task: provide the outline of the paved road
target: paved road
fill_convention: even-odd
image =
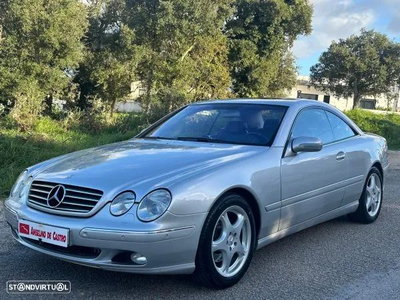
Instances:
[[[344,217],[317,226],[288,237],[257,251],[247,274],[240,283],[229,289],[221,291],[208,290],[193,283],[188,276],[143,276],[109,272],[66,263],[29,250],[18,244],[12,239],[3,217],[2,207],[0,207],[0,299],[19,297],[14,295],[10,296],[5,293],[5,281],[15,279],[66,279],[72,281],[72,293],[65,296],[58,295],[57,298],[74,299],[122,299],[126,298],[139,299],[253,299],[399,299],[400,291],[400,153],[392,152],[391,157],[391,167],[390,176],[387,181],[386,192],[382,211],[378,221],[370,225],[362,225],[350,222]]]

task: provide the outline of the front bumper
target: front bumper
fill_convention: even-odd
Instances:
[[[25,205],[21,205],[16,209],[7,204],[7,199],[4,206],[6,220],[11,227],[13,236],[17,241],[25,246],[45,254],[67,261],[83,265],[107,270],[148,274],[189,274],[193,272],[195,267],[195,258],[201,229],[207,214],[177,215],[167,212],[159,219],[153,222],[145,223],[139,221],[134,213],[128,213],[119,217],[112,216],[109,212],[109,204],[105,205],[97,214],[89,218],[79,218],[48,214],[31,208]],[[70,243],[68,248],[41,243],[18,235],[18,220],[24,220],[52,226],[62,227],[69,229],[69,235]],[[134,264],[129,258],[131,253],[139,253],[147,258],[147,263],[143,265]],[[132,207],[131,212],[136,211],[136,207]]]

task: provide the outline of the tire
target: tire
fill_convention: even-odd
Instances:
[[[195,280],[205,286],[210,288],[221,289],[227,288],[237,283],[244,275],[248,268],[254,253],[256,242],[256,231],[254,215],[250,206],[243,197],[237,194],[228,194],[216,202],[208,215],[201,232],[195,263],[196,267],[194,274]],[[241,229],[237,226],[242,223]]]
[[[370,171],[367,177],[361,197],[359,201],[359,205],[357,209],[354,213],[348,215],[351,220],[362,223],[367,224],[373,223],[378,217],[380,213],[382,205],[383,195],[383,184],[382,175],[380,171],[374,166]],[[374,181],[375,185],[371,182]]]

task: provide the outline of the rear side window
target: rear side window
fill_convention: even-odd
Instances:
[[[324,110],[318,109],[307,109],[300,112],[300,113],[295,122],[292,132],[293,138],[302,137],[311,137],[320,138],[324,145],[331,142],[335,140],[334,139],[333,133],[327,116]]]
[[[340,118],[333,114],[329,112],[326,112],[328,117],[328,119],[332,128],[333,133],[335,140],[336,141],[345,139],[354,136],[355,134],[351,127],[345,122]]]

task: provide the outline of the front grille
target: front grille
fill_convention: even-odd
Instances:
[[[101,191],[89,188],[62,184],[66,191],[65,196],[61,204],[56,207],[50,207],[47,203],[47,199],[50,192],[55,186],[59,185],[58,183],[39,181],[33,181],[29,192],[28,203],[32,206],[40,210],[42,208],[47,211],[50,209],[55,212],[67,212],[80,213],[84,214],[89,213],[102,197],[103,192]]]

